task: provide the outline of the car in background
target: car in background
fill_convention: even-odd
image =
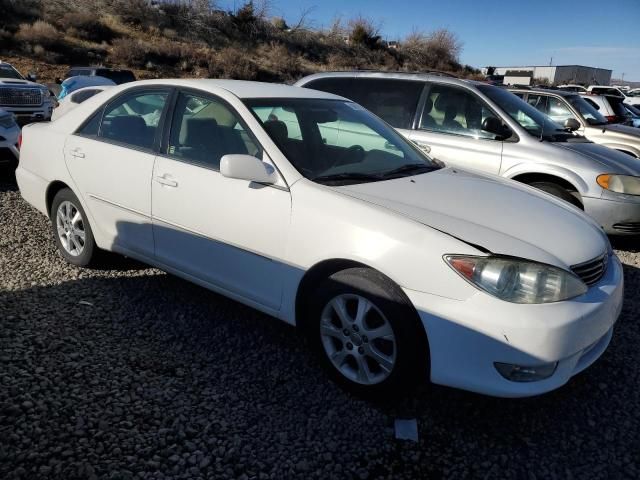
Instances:
[[[610,96],[621,97],[625,103],[633,105],[640,105],[640,98],[633,96],[629,96],[622,90],[618,87],[610,86],[604,86],[592,85],[587,88],[587,92],[598,95],[605,95]]]
[[[31,74],[25,77],[9,63],[0,61],[0,108],[5,110],[14,114],[18,123],[23,124],[36,121],[49,120],[56,102],[55,98],[51,94],[48,87],[42,84],[36,83],[36,76]]]
[[[18,145],[20,132],[20,128],[16,122],[14,114],[0,108],[0,166],[8,165],[11,166],[17,166],[19,155],[19,147]]]
[[[501,176],[522,182],[556,196],[587,212],[610,234],[640,234],[640,162],[630,156],[593,143],[555,123],[548,117],[504,88],[473,81],[425,74],[378,72],[325,72],[302,78],[296,85],[341,95],[362,105],[394,127],[426,152],[449,166]],[[616,181],[608,182],[608,178],[623,179],[624,186]]]
[[[549,117],[558,124],[585,137],[589,140],[599,144],[622,152],[640,159],[640,130],[627,125],[615,124],[610,124],[606,118],[583,96],[576,93],[559,90],[537,89],[517,89],[509,88],[510,91]],[[632,109],[630,105],[621,104]]]
[[[115,69],[103,67],[81,66],[73,66],[67,72],[64,79],[77,76],[98,76],[110,79],[115,83],[119,85],[125,83],[132,82],[136,80],[134,73],[132,71],[124,69]]]
[[[629,116],[625,107],[623,98],[615,95],[602,95],[591,93],[587,93],[585,94],[581,94],[585,100],[591,104],[606,118],[609,123],[615,123],[624,124],[629,121]]]
[[[97,94],[109,88],[109,85],[96,85],[77,89],[68,94],[60,101],[58,106],[54,109],[51,120],[54,121],[75,108],[82,103]]]
[[[152,80],[112,87],[51,124],[33,124],[24,128],[20,163],[16,175],[22,197],[51,219],[51,235],[65,261],[83,267],[95,260],[99,248],[119,252],[158,267],[300,327],[333,378],[363,395],[393,395],[429,376],[433,382],[497,396],[522,397],[554,390],[597,360],[607,348],[623,303],[623,269],[602,229],[582,212],[548,195],[515,182],[439,166],[386,123],[357,104],[337,96],[290,86],[228,80]],[[284,111],[298,119],[294,133],[280,118]],[[322,138],[321,130],[336,132],[332,138]],[[342,126],[349,126],[348,142],[341,134]]]
[[[625,108],[627,112],[631,117],[631,125],[636,128],[640,127],[640,107],[627,104],[624,104]]]
[[[586,93],[588,89],[584,86],[575,84],[565,84],[563,85],[559,85],[557,88],[562,90],[575,92],[582,93]]]

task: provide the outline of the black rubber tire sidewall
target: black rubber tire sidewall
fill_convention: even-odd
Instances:
[[[95,260],[97,248],[90,224],[85,211],[75,194],[69,189],[66,188],[59,191],[55,196],[52,202],[51,209],[51,218],[52,232],[59,252],[66,261],[74,265],[83,267],[91,265]],[[65,201],[70,201],[78,210],[82,216],[85,233],[85,243],[84,248],[81,254],[77,256],[70,255],[64,248],[57,233],[56,220],[57,211],[60,204]]]
[[[565,201],[582,210],[583,208],[578,199],[574,196],[567,190],[561,186],[554,183],[548,182],[534,182],[528,185],[532,187],[540,190],[552,195]]]
[[[306,324],[305,334],[323,366],[334,380],[352,392],[362,396],[371,398],[390,397],[397,397],[425,382],[428,377],[428,346],[426,341],[416,312],[400,288],[387,277],[370,268],[351,268],[336,273],[322,282],[313,294],[308,310],[309,320]],[[333,365],[327,356],[321,341],[320,330],[320,320],[322,311],[326,304],[336,296],[345,293],[350,293],[360,295],[366,298],[382,311],[391,325],[395,335],[397,352],[396,363],[392,372],[385,380],[377,384],[368,386],[355,383],[341,374]]]

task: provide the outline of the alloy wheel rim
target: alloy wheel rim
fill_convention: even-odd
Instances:
[[[58,207],[56,214],[56,224],[58,236],[65,251],[72,256],[78,256],[82,254],[85,246],[86,235],[83,218],[78,208],[71,201],[63,201]]]
[[[344,376],[354,382],[364,385],[373,385],[384,381],[392,372],[395,366],[397,355],[397,343],[391,324],[382,312],[369,300],[361,295],[351,294],[341,294],[330,300],[325,306],[321,314],[320,329],[321,341],[326,354],[333,366]]]

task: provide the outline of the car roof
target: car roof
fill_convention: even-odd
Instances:
[[[508,88],[509,91],[516,91],[524,93],[538,93],[551,95],[555,95],[565,97],[570,96],[579,95],[579,92],[570,91],[566,91],[561,89],[555,89],[533,88],[520,88],[517,87],[513,88]]]
[[[312,80],[323,78],[335,78],[339,77],[354,78],[381,78],[401,80],[434,81],[462,85],[478,84],[479,85],[489,85],[485,82],[460,79],[443,72],[404,72],[374,71],[358,70],[356,71],[343,71],[323,72],[314,74],[301,79],[305,83]]]
[[[342,97],[332,94],[304,88],[282,84],[238,80],[216,79],[156,79],[152,80],[145,80],[127,83],[125,88],[131,88],[136,86],[151,85],[179,86],[180,87],[198,89],[212,93],[216,93],[216,89],[224,89],[237,97],[242,99],[259,98],[295,98],[326,99],[347,100]]]

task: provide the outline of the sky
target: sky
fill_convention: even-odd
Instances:
[[[308,17],[313,28],[329,27],[335,17],[341,17],[345,20],[361,15],[371,19],[380,25],[383,38],[390,40],[401,39],[415,29],[427,32],[443,27],[455,32],[463,43],[461,62],[479,68],[486,66],[508,66],[549,65],[550,61],[555,65],[576,64],[611,69],[614,77],[632,81],[640,81],[640,0],[548,0],[524,1],[502,0],[267,0],[271,7],[271,15],[284,17],[289,23],[295,23],[303,10],[312,9]],[[244,0],[217,0],[217,4],[227,11],[242,4]]]

